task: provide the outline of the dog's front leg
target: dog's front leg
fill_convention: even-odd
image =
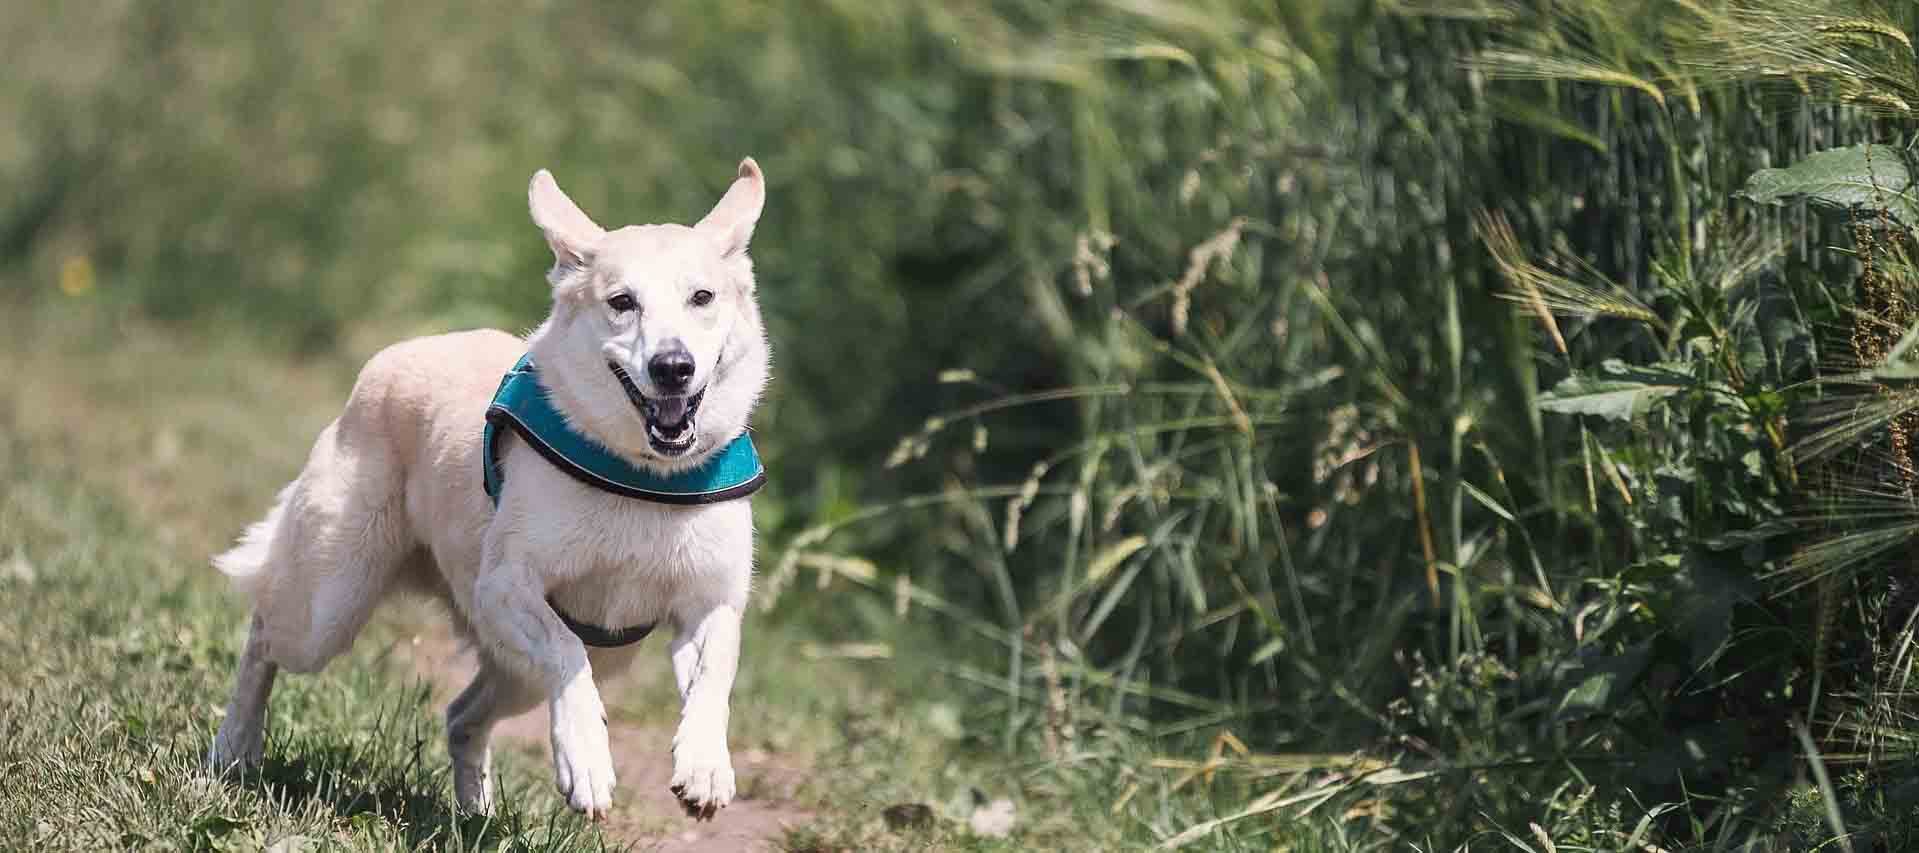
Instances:
[[[606,715],[583,644],[557,617],[528,573],[510,564],[501,564],[482,574],[474,586],[473,626],[497,662],[514,670],[516,675],[543,689],[549,701],[552,746],[557,785],[572,809],[598,821],[609,817],[615,778],[608,742]]]
[[[730,604],[712,606],[682,623],[669,651],[683,703],[682,717],[673,740],[674,773],[671,787],[690,816],[710,820],[719,809],[728,805],[736,790],[727,741],[730,693],[735,677],[740,648],[741,611]]]

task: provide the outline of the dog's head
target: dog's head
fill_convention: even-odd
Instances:
[[[531,340],[532,351],[557,406],[577,427],[638,464],[669,472],[693,466],[741,432],[764,384],[768,359],[747,247],[765,200],[764,179],[755,161],[743,160],[738,176],[716,206],[695,225],[641,225],[606,232],[571,201],[545,169],[534,175],[528,192],[531,215],[544,234],[556,260],[548,275],[553,291],[553,313]]]

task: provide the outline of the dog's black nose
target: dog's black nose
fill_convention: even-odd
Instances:
[[[686,389],[695,372],[695,361],[691,353],[682,346],[663,350],[652,357],[648,363],[648,373],[656,386],[665,391],[678,393]]]

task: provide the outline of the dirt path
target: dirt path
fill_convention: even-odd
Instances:
[[[740,794],[713,822],[701,823],[685,817],[669,787],[671,769],[668,751],[672,733],[666,729],[624,723],[616,717],[609,722],[609,738],[618,780],[615,814],[603,831],[613,841],[635,844],[634,849],[664,853],[711,853],[777,850],[786,828],[802,823],[812,815],[789,800],[805,770],[760,749],[737,752],[733,755]],[[436,699],[444,704],[465,685],[477,669],[473,652],[461,650],[451,636],[439,632],[420,635],[405,651],[415,669],[434,686]],[[496,729],[496,749],[520,749],[539,754],[543,762],[551,761],[544,708],[503,721]]]

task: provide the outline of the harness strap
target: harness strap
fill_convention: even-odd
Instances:
[[[651,633],[656,626],[651,623],[619,629],[609,629],[577,620],[564,612],[548,596],[547,604],[564,624],[586,645],[601,648],[615,648],[638,643]]]
[[[667,476],[637,467],[590,438],[577,432],[553,405],[528,354],[505,375],[487,411],[483,431],[483,486],[497,504],[504,483],[502,429],[511,429],[558,469],[594,489],[631,498],[672,505],[703,505],[746,497],[765,485],[766,473],[749,434],[743,433],[709,455],[698,467]]]

